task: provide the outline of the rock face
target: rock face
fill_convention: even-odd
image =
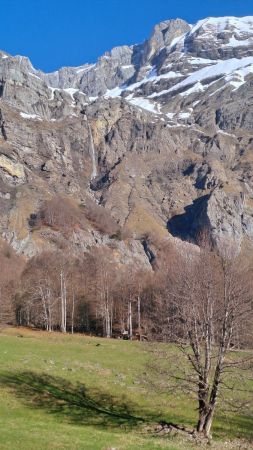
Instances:
[[[203,228],[208,229],[217,245],[224,237],[232,239],[242,246],[244,241],[252,245],[253,241],[253,94],[253,17],[237,18],[207,18],[193,26],[180,19],[165,21],[155,26],[150,38],[140,45],[117,47],[101,56],[96,63],[62,69],[48,75],[34,68],[28,58],[0,53],[0,205],[1,209],[0,228],[1,235],[12,244],[16,251],[29,257],[43,250],[69,245],[77,252],[97,246],[106,245],[120,265],[134,262],[141,267],[150,268],[150,255],[155,258],[155,248],[150,249],[150,239],[179,239],[195,241],[198,234]],[[43,203],[57,197],[70,201],[75,215],[90,202],[106,211],[120,228],[116,233],[97,229],[89,218],[75,224],[67,235],[62,229],[54,229],[48,225],[33,226]]]
[[[185,49],[190,53],[201,58],[220,59],[240,58],[252,55],[253,49],[253,26],[252,17],[237,18],[231,17],[226,17],[222,18],[208,18],[197,23],[193,28],[185,40]]]

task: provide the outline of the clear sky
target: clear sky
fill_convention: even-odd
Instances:
[[[51,71],[63,66],[76,66],[89,62],[93,62],[107,50],[119,45],[139,43],[149,36],[154,25],[162,20],[180,17],[192,24],[199,19],[211,16],[238,15],[237,16],[253,15],[253,0],[113,0],[0,0],[1,13],[0,34],[0,48],[14,55],[19,54],[28,56],[35,67],[47,71]]]

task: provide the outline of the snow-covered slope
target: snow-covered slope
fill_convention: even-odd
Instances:
[[[179,95],[184,98],[194,94],[202,95],[207,90],[209,95],[213,95],[218,89],[219,93],[222,89],[229,88],[233,92],[252,79],[253,73],[253,17],[236,18],[232,17],[224,17],[222,18],[211,18],[200,21],[188,31],[173,40],[170,44],[159,49],[156,55],[152,60],[153,66],[147,68],[145,75],[137,82],[131,82],[106,92],[107,97],[123,96],[132,104],[160,114],[164,113],[170,119],[175,112],[175,105],[171,100]],[[180,117],[189,118],[189,114]]]
[[[36,98],[28,99],[25,113],[45,116],[50,119],[57,119],[60,115],[52,112],[56,105],[63,100],[69,105],[60,114],[74,115],[76,106],[80,109],[87,104],[101,98],[123,98],[131,105],[158,116],[169,123],[183,123],[196,121],[195,113],[203,99],[215,98],[215,102],[225,89],[230,96],[240,95],[240,90],[251,86],[253,75],[253,17],[223,17],[202,19],[193,26],[180,19],[165,21],[156,25],[149,39],[143,43],[138,45],[117,47],[106,53],[93,64],[84,64],[83,66],[63,68],[49,75],[35,69],[27,58],[15,57],[2,53],[0,61],[0,75],[2,79],[8,79],[8,83],[24,83],[45,91],[49,103],[39,108]],[[22,109],[22,102],[17,103]],[[43,96],[39,94],[40,103]],[[8,95],[8,90],[3,91]]]
[[[228,89],[232,92],[239,89],[253,78],[253,17],[223,17],[202,19],[193,26],[180,19],[162,22],[155,27],[149,39],[140,45],[118,47],[102,56],[96,64],[86,65],[76,68],[64,68],[57,72],[48,75],[37,73],[46,83],[58,88],[75,88],[91,97],[91,101],[102,96],[106,98],[124,97],[130,104],[158,115],[163,115],[165,120],[171,120],[173,113],[177,121],[181,122],[193,115],[196,104],[196,96],[202,98],[204,93],[212,96],[224,89]],[[185,101],[188,105],[185,113]],[[189,98],[193,100],[191,105]],[[178,111],[181,115],[177,116]]]

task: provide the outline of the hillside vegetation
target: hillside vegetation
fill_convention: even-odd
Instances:
[[[7,450],[18,449],[22,450],[71,449],[104,450],[113,448],[122,450],[185,449],[198,448],[198,444],[191,438],[182,433],[162,436],[155,432],[155,425],[161,420],[184,424],[191,428],[196,423],[197,408],[192,399],[176,393],[163,393],[154,389],[155,375],[153,379],[147,376],[148,365],[153,356],[152,345],[148,343],[124,341],[117,339],[105,339],[79,335],[65,335],[58,333],[49,333],[21,328],[6,328],[1,329],[0,338],[0,394],[2,399],[0,409],[1,423],[0,448]],[[252,449],[252,411],[246,415],[225,411],[223,403],[222,408],[218,407],[217,415],[214,423],[212,448],[239,448]],[[172,345],[165,346],[175,357],[178,350]],[[166,344],[155,344],[162,347]]]

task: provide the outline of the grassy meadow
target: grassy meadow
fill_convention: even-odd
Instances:
[[[149,350],[149,344],[77,335],[66,335],[15,328],[3,328],[0,332],[0,421],[1,425],[0,442],[0,449],[11,450],[83,449],[92,450],[130,450],[183,449],[200,448],[192,439],[179,436],[161,436],[154,431],[154,424],[162,420],[185,424],[188,428],[195,426],[197,415],[197,403],[191,398],[187,399],[182,392],[166,393],[157,392],[147,380],[148,361],[153,357]],[[243,415],[236,412],[225,413],[219,406],[213,428],[214,448],[253,448],[253,421],[252,410]]]

